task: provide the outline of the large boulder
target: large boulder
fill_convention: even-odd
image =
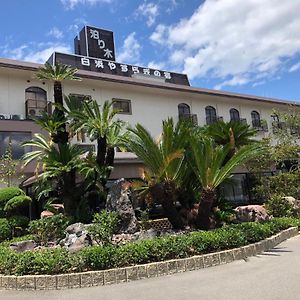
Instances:
[[[235,209],[236,217],[236,221],[239,222],[261,222],[269,220],[270,218],[266,210],[263,206],[257,205],[248,205],[246,206],[240,206],[236,208]]]
[[[138,222],[136,217],[133,206],[130,200],[128,187],[126,187],[126,182],[123,178],[114,182],[110,188],[107,198],[106,210],[113,211],[117,212],[121,219],[119,231],[121,233],[135,233],[138,229]]]
[[[24,240],[26,241],[22,241],[13,243],[10,244],[10,249],[17,252],[22,252],[32,250],[38,246],[34,240]]]
[[[88,226],[82,223],[75,223],[70,225],[66,228],[66,237],[60,241],[60,246],[65,248],[69,250],[71,252],[76,252],[86,247],[93,245],[93,242],[91,237],[88,232],[87,227]]]

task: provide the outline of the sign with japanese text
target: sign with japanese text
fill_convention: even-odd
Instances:
[[[74,41],[75,45],[75,54],[103,59],[115,61],[115,53],[113,32],[111,31],[89,26],[85,26],[79,33],[79,39],[76,37]]]
[[[49,58],[48,63],[53,64],[59,63],[72,66],[82,70],[97,72],[109,74],[129,77],[140,76],[150,77],[164,80],[166,82],[177,84],[185,85],[189,85],[188,77],[184,74],[170,72],[149,68],[137,66],[126,64],[118,63],[114,61],[84,56],[59,53],[56,52]]]

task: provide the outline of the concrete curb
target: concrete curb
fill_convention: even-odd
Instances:
[[[218,252],[181,259],[177,259],[134,266],[115,269],[68,274],[56,275],[37,275],[15,276],[0,276],[0,289],[15,290],[49,290],[58,289],[81,288],[93,286],[99,286],[131,281],[189,271],[195,270],[228,263],[239,260],[259,254],[272,248],[285,240],[298,234],[298,227],[291,227],[271,237],[259,242],[238,248]]]

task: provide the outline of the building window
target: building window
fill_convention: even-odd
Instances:
[[[37,87],[30,87],[25,90],[25,96],[26,100],[34,100],[47,101],[47,94],[45,90],[41,88]]]
[[[2,156],[9,147],[11,145],[13,159],[19,159],[26,153],[30,151],[31,151],[31,147],[22,147],[22,142],[26,141],[31,139],[31,133],[29,132],[0,132],[0,156]]]
[[[113,105],[113,109],[118,110],[118,113],[123,114],[132,114],[131,104],[131,100],[121,99],[114,99],[116,98],[112,99]]]
[[[261,126],[260,114],[256,111],[252,111],[251,113],[252,125],[255,128],[260,128]]]
[[[182,103],[178,105],[178,112],[179,118],[187,116],[187,117],[190,116],[190,106],[184,103]]]
[[[206,119],[206,124],[209,125],[217,121],[216,109],[215,108],[211,106],[207,106],[205,109]]]
[[[231,109],[230,110],[230,120],[233,121],[240,121],[240,115],[238,110],[233,108]]]
[[[43,113],[47,111],[47,95],[46,91],[41,88],[37,87],[30,87],[25,90],[25,100],[26,100],[25,104],[26,108],[26,117],[28,118],[41,116]]]

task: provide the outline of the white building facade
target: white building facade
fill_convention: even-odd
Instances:
[[[145,74],[144,68],[126,65],[131,72],[124,74],[120,73],[125,69],[124,64],[120,64],[101,58],[91,58],[84,56],[81,49],[77,54],[69,57],[77,60],[81,65],[77,74],[83,80],[79,81],[63,81],[63,91],[65,95],[74,94],[79,96],[88,96],[102,105],[106,100],[113,101],[115,106],[124,110],[117,116],[132,126],[139,123],[146,127],[154,136],[158,136],[161,131],[162,121],[170,117],[176,121],[180,118],[190,118],[197,124],[201,126],[211,123],[219,119],[226,121],[235,120],[246,123],[258,130],[257,138],[265,137],[272,134],[273,110],[287,111],[291,105],[300,111],[300,103],[273,99],[191,87],[182,75],[159,70],[149,70],[149,74]],[[30,119],[32,115],[38,116],[42,111],[47,111],[50,107],[49,103],[53,102],[53,84],[49,82],[38,81],[34,75],[41,65],[33,63],[4,59],[0,59],[0,156],[4,152],[10,140],[12,144],[14,157],[18,159],[29,149],[25,149],[20,146],[20,142],[30,139],[34,133],[41,132],[40,128]],[[112,178],[124,177],[135,178],[139,176],[143,163],[130,153],[116,153],[116,168],[112,174]],[[96,65],[95,60],[110,65],[115,64],[116,68],[106,72],[104,68],[94,69],[87,65],[87,61]],[[32,175],[35,165],[31,164],[23,170],[27,178]],[[89,148],[91,144],[88,140],[82,141],[74,137],[72,142],[80,144]],[[54,61],[54,56],[65,55],[56,53],[49,59]],[[85,27],[86,34],[89,28]],[[102,41],[99,45],[103,46]]]

